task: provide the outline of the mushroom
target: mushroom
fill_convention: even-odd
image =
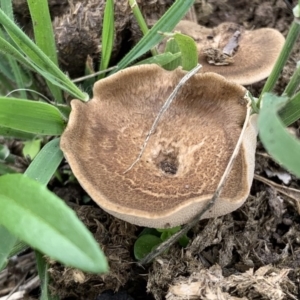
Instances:
[[[130,171],[124,172],[136,159],[155,118],[166,100],[180,80],[187,73],[180,68],[172,71],[167,71],[153,64],[130,67],[95,83],[93,91],[94,97],[86,103],[76,100],[71,101],[72,108],[68,124],[61,138],[61,148],[75,175],[81,185],[96,203],[107,212],[128,222],[142,226],[160,228],[172,227],[189,222],[207,203],[213,195],[228,162],[240,134],[246,114],[245,88],[229,81],[214,73],[196,74],[183,86],[170,106],[161,118],[155,131],[151,136],[140,160]],[[203,218],[215,217],[229,213],[241,206],[248,196],[254,173],[254,156],[256,145],[256,130],[254,122],[249,124],[238,156],[220,197],[216,202],[213,208],[206,212]]]
[[[199,62],[202,66],[202,72],[215,72],[236,83],[244,85],[248,85],[259,81],[269,76],[283,46],[285,40],[282,34],[277,30],[270,28],[263,28],[255,30],[246,30],[240,25],[233,23],[223,23],[212,29],[201,26],[191,21],[183,20],[178,23],[175,30],[187,35],[193,38],[197,44],[198,52],[198,58]]]

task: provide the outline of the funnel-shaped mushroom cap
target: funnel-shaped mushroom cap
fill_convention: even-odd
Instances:
[[[232,23],[223,23],[216,27],[211,29],[202,26],[190,21],[183,20],[176,26],[175,30],[190,36],[196,41],[199,54],[198,58],[199,62],[202,66],[202,72],[215,72],[238,84],[247,85],[257,82],[269,76],[283,46],[285,40],[282,34],[277,30],[270,28],[264,28],[251,31],[244,30],[242,26]]]
[[[213,195],[231,155],[240,134],[246,114],[245,89],[241,86],[227,81],[221,76],[214,73],[198,74],[191,78],[182,88],[169,108],[162,116],[154,133],[151,137],[139,162],[129,171],[123,174],[137,158],[148,133],[160,109],[185,73],[180,69],[167,71],[155,65],[145,65],[128,68],[94,84],[94,98],[86,103],[76,100],[71,101],[72,109],[68,125],[61,138],[61,147],[75,175],[83,187],[96,203],[106,211],[119,218],[138,225],[159,228],[179,225],[187,222],[196,215]],[[256,144],[256,130],[251,123],[248,128],[239,154],[221,195],[213,208],[205,214],[204,218],[214,217],[226,214],[236,209],[243,204],[249,193],[254,171],[254,155]]]

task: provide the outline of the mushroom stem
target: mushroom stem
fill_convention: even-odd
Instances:
[[[151,128],[146,137],[144,143],[138,156],[136,160],[132,163],[130,167],[126,169],[123,173],[124,174],[131,170],[134,166],[141,158],[149,140],[151,135],[155,132],[157,126],[160,119],[169,107],[175,98],[177,94],[180,89],[191,77],[197,73],[202,66],[198,63],[197,66],[187,73],[179,82],[164,104],[157,115],[151,127]]]
[[[205,212],[207,212],[215,203],[221,193],[223,188],[232,168],[234,162],[239,152],[248,123],[249,123],[251,111],[251,102],[249,98],[248,98],[246,93],[245,98],[248,103],[247,108],[247,112],[243,127],[238,140],[226,168],[216,189],[211,199],[201,211],[187,224],[179,231],[173,235],[171,237],[161,244],[139,262],[142,265],[149,263],[156,257],[161,254],[177,241],[192,228],[197,224]]]

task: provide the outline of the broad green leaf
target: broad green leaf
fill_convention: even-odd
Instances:
[[[6,228],[1,225],[0,226],[0,242],[1,240],[0,247],[0,271],[4,268],[5,268],[7,262],[10,256],[11,249],[17,240],[17,238],[10,234],[10,233]]]
[[[56,138],[45,145],[32,162],[27,169],[25,173],[28,176],[34,179],[40,183],[46,185],[52,177],[61,162],[63,158],[63,154],[59,147],[59,143],[60,139]]]
[[[192,5],[194,4],[194,0],[186,0],[184,1],[180,0],[176,0],[175,2],[169,9],[156,23],[148,32],[138,43],[118,64],[118,68],[112,71],[111,73],[114,73],[121,69],[125,68],[127,66],[142,55],[158,44],[164,37],[158,31],[164,32],[168,32],[172,31],[177,24],[187,12]]]
[[[0,222],[13,234],[27,243],[34,248],[67,265],[89,272],[97,273],[102,272],[107,272],[108,266],[106,259],[92,235],[78,219],[75,213],[60,199],[43,185],[24,175],[15,174],[9,175],[0,176]]]
[[[278,111],[283,105],[287,101],[287,97],[279,97],[270,93],[266,93],[262,98],[262,103],[258,119],[259,136],[264,146],[269,153],[277,162],[285,167],[289,171],[299,177],[300,177],[300,141],[290,134],[285,127],[278,114]]]
[[[50,59],[58,67],[58,63],[56,47],[53,29],[47,0],[38,0],[40,1],[33,0],[29,0],[27,1],[30,12],[34,33],[35,40],[36,44]],[[52,93],[54,97],[59,103],[63,102],[62,94],[60,88],[48,81],[48,86]]]
[[[295,95],[279,110],[279,114],[283,122],[286,126],[289,126],[300,118],[300,92]]]
[[[166,45],[164,52],[166,53],[169,52],[174,54],[176,53],[180,53],[180,55],[179,57],[163,67],[167,70],[173,70],[180,66],[181,64],[181,53],[177,43],[174,38],[171,38],[167,40]]]
[[[161,54],[149,58],[141,61],[136,64],[136,65],[149,64],[156,64],[162,67],[163,67],[174,61],[175,61],[179,58],[180,60],[181,54],[180,52],[175,54],[173,54],[169,52]]]
[[[180,33],[168,33],[165,35],[173,37],[176,42],[181,53],[181,63],[183,70],[189,71],[193,69],[198,63],[198,53],[196,44],[194,40],[190,37],[186,35],[184,35]]]
[[[65,122],[61,114],[57,108],[52,105],[46,103],[22,99],[8,98],[4,97],[0,97],[0,126],[4,127],[8,127],[13,129],[40,135],[60,135],[63,131],[65,126]]]
[[[41,139],[33,139],[35,140],[26,141],[24,142],[24,146],[22,151],[24,156],[27,157],[29,157],[31,160],[37,155],[41,148]]]
[[[134,245],[134,255],[137,260],[141,260],[142,259],[148,254],[152,251],[153,248],[162,243],[162,241],[159,237],[152,235],[148,234],[147,234],[140,236],[136,241]]]
[[[57,169],[63,158],[63,154],[59,147],[59,139],[54,139],[46,144],[38,154],[32,162],[25,172],[27,176],[32,178],[44,185],[48,183]],[[18,241],[10,250],[10,256],[14,255],[29,247],[24,242]],[[4,172],[1,174],[6,174],[10,172]],[[0,175],[1,173],[1,165],[0,163]]]
[[[107,0],[106,3],[104,13],[102,32],[101,51],[101,61],[99,70],[104,70],[108,67],[113,47],[114,35],[114,1],[112,0]],[[104,77],[106,73],[103,73],[98,76],[98,80]]]

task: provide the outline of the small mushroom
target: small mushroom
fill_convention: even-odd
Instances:
[[[201,26],[191,21],[183,20],[176,26],[175,30],[190,36],[196,41],[199,55],[198,58],[204,72],[215,72],[236,83],[244,85],[248,85],[259,81],[269,76],[283,46],[285,40],[282,34],[277,30],[270,28],[263,28],[255,30],[246,30],[240,25],[233,23],[223,23],[212,29]]]
[[[158,228],[171,227],[189,222],[204,206],[211,198],[224,171],[241,132],[246,113],[245,88],[229,81],[214,73],[197,74],[185,83],[168,109],[161,118],[155,131],[151,136],[141,158],[130,171],[125,172],[137,158],[155,118],[168,97],[186,72],[179,68],[173,71],[167,71],[153,64],[131,67],[95,83],[94,88],[94,97],[87,104],[77,100],[71,101],[72,109],[68,125],[61,138],[61,148],[75,175],[82,186],[96,203],[106,211],[119,218],[137,225]],[[249,123],[239,154],[219,199],[211,210],[206,212],[203,218],[215,217],[229,213],[241,206],[248,196],[254,173],[254,156],[256,145],[256,129],[254,123]]]

